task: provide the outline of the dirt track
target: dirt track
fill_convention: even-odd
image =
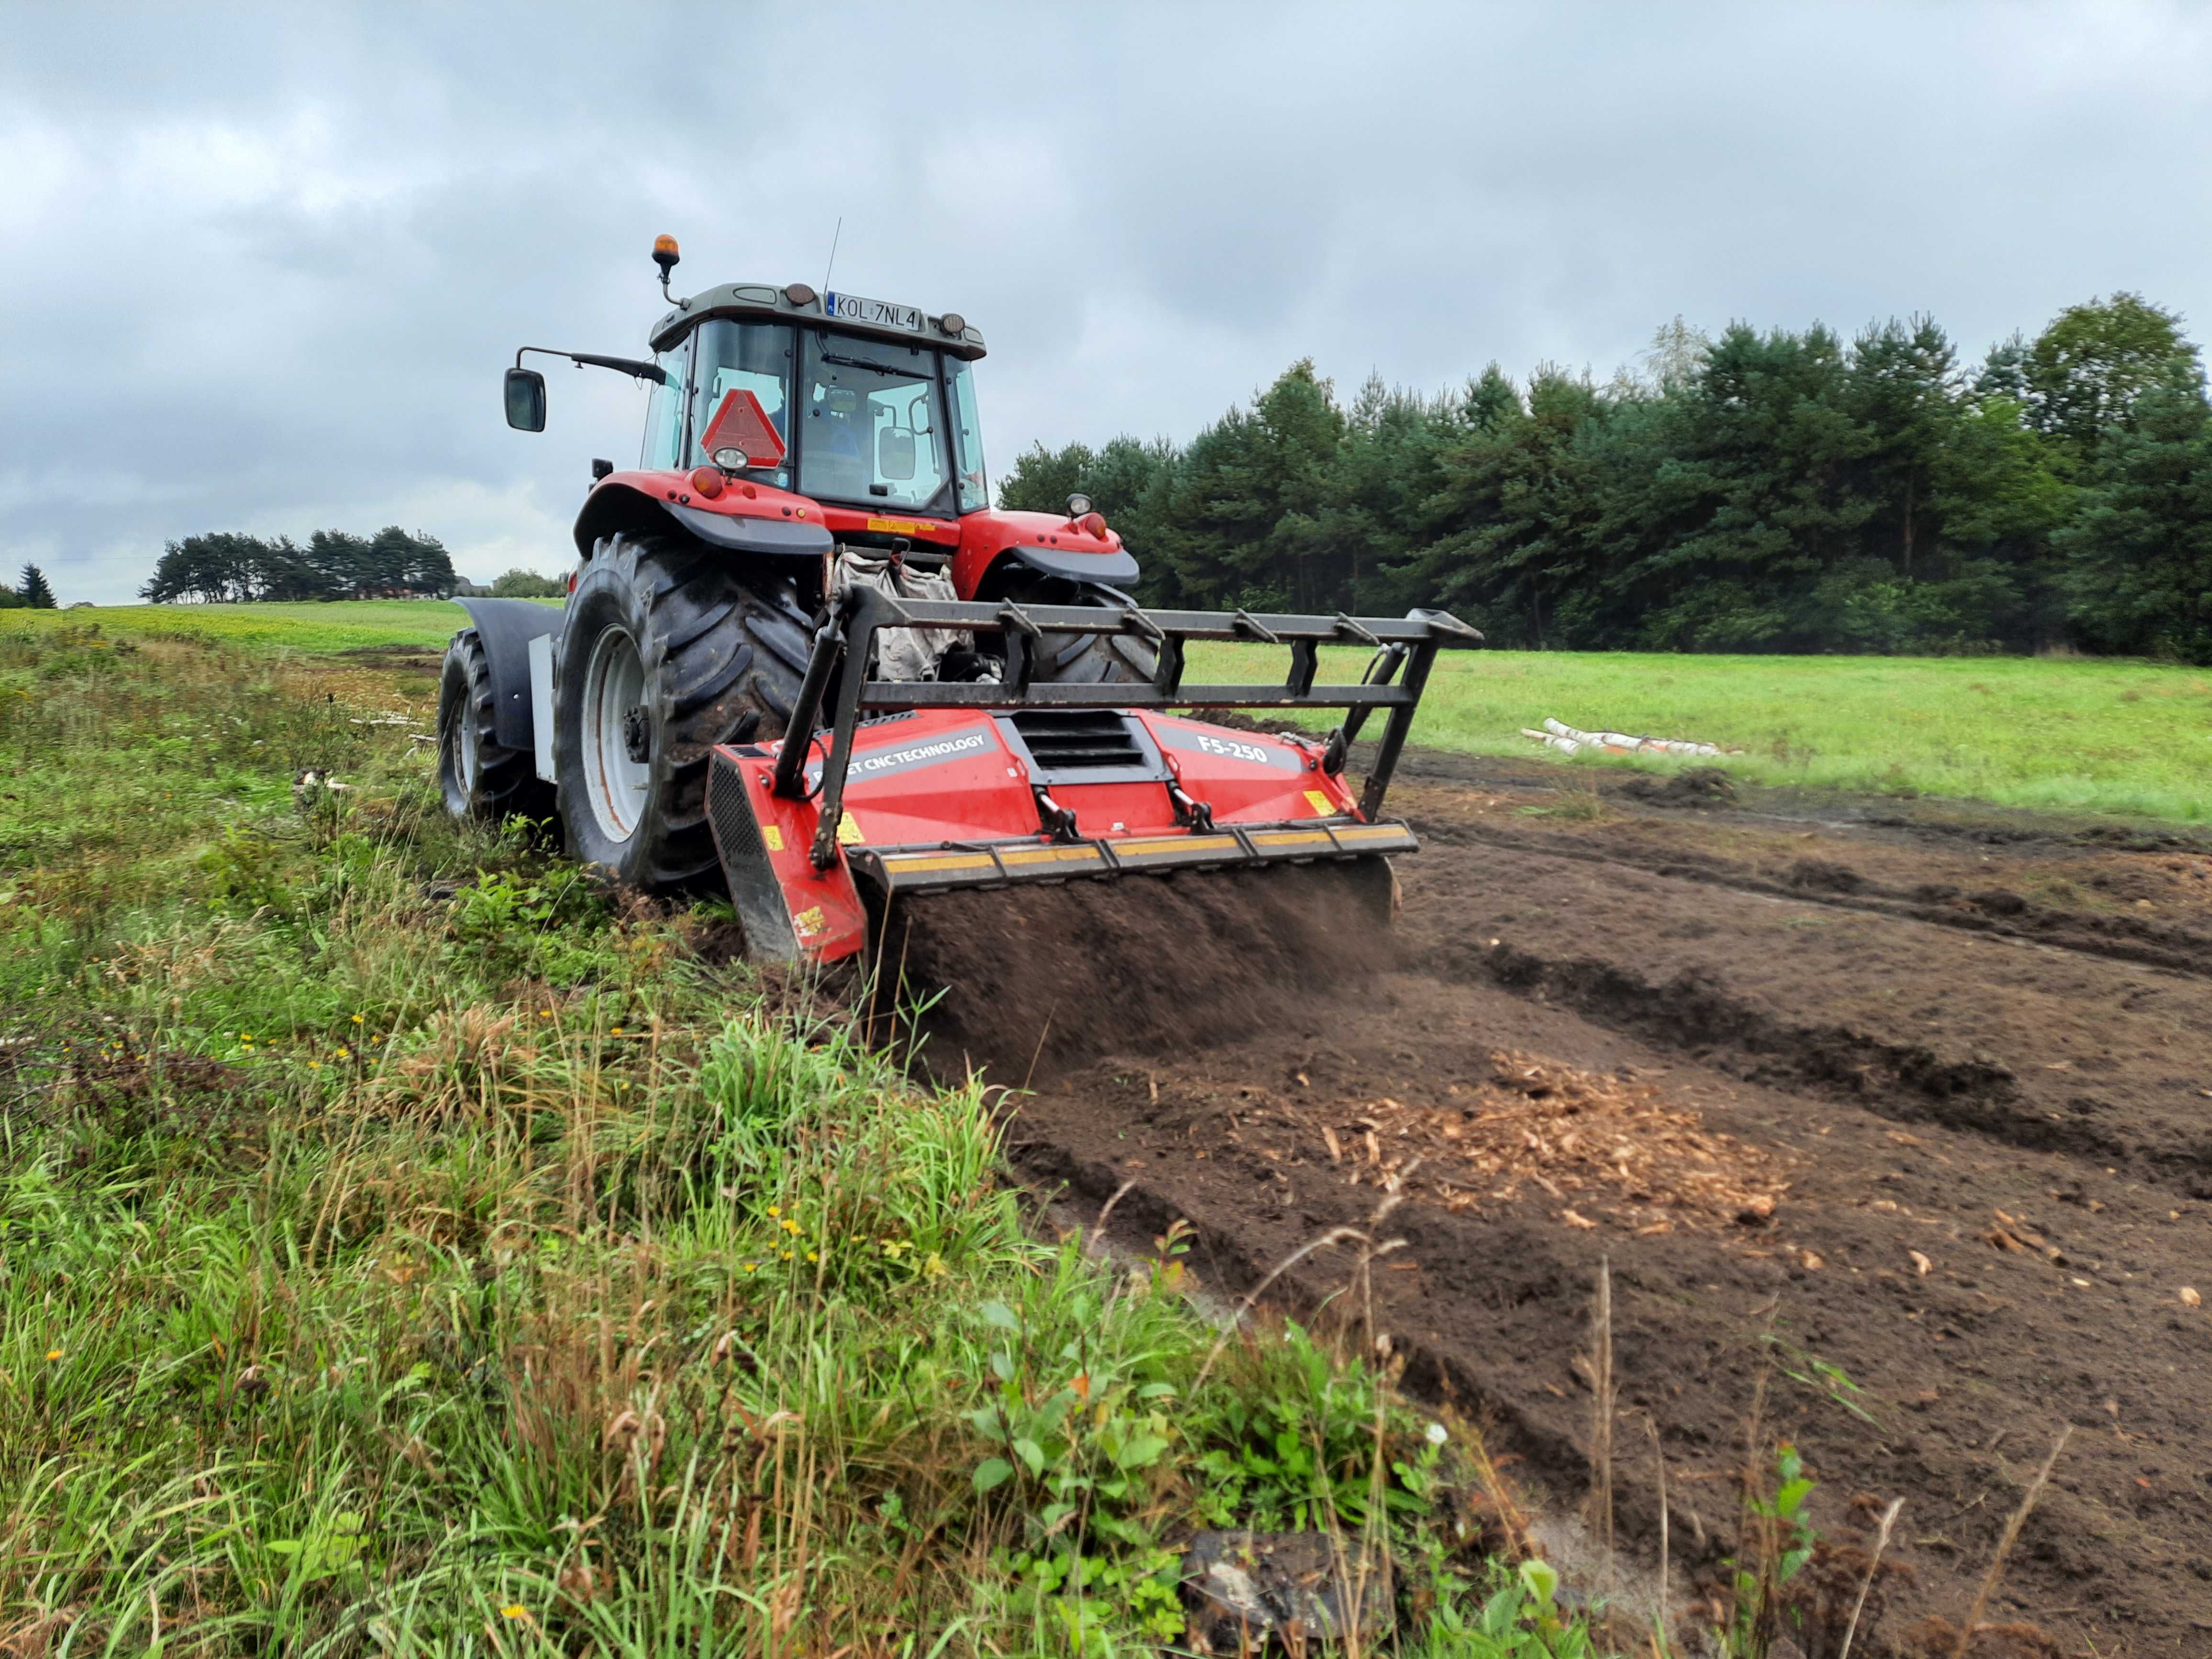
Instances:
[[[1406,902],[1395,965],[1346,984],[1303,987],[1262,1019],[1241,1008],[1212,1042],[1127,1054],[1048,1039],[1013,1138],[1019,1167],[1083,1209],[1133,1182],[1115,1217],[1139,1242],[1182,1215],[1197,1228],[1196,1272],[1233,1291],[1328,1226],[1364,1222],[1395,1172],[1406,1198],[1387,1224],[1408,1244],[1378,1276],[1382,1323],[1411,1356],[1407,1385],[1491,1418],[1519,1474],[1567,1509],[1583,1493],[1589,1395],[1577,1368],[1599,1258],[1611,1259],[1623,1418],[1617,1483],[1623,1535],[1648,1548],[1657,1533],[1647,1417],[1663,1436],[1676,1559],[1711,1566],[1723,1546],[1758,1374],[1771,1363],[1768,1419],[1796,1439],[1821,1483],[1813,1507],[1822,1532],[1848,1536],[1871,1499],[1905,1497],[1897,1555],[1914,1573],[1885,1624],[1893,1637],[1923,1613],[1961,1617],[2009,1510],[2063,1424],[2075,1429],[1989,1616],[2027,1620],[2099,1655],[2212,1653],[2212,1310],[2181,1296],[2212,1281],[2212,849],[2180,837],[2111,836],[2009,813],[1771,796],[1733,805],[1610,775],[1601,797],[1581,771],[1430,755],[1412,757],[1394,802],[1425,842],[1400,868]],[[1291,1307],[1328,1295],[1344,1267],[1321,1257],[1283,1289]],[[1854,1415],[1815,1358],[1864,1390]]]

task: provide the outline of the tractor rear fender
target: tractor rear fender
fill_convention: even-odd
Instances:
[[[494,692],[494,737],[506,748],[528,751],[535,748],[531,666],[532,641],[558,634],[564,611],[533,599],[461,597],[454,601],[466,611],[483,647]]]
[[[711,500],[694,490],[691,474],[670,471],[612,472],[594,487],[575,523],[573,535],[580,557],[588,559],[601,539],[618,532],[650,536],[678,531],[718,550],[753,556],[802,557],[819,563],[831,549],[832,538],[817,507],[805,497],[751,483],[733,483]]]

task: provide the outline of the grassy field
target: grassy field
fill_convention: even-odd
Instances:
[[[0,1653],[1103,1656],[1178,1642],[1177,1542],[1199,1526],[1328,1528],[1353,1560],[1395,1559],[1401,1654],[1585,1654],[1539,1568],[1501,1565],[1497,1485],[1470,1428],[1434,1426],[1328,1342],[1278,1324],[1223,1343],[1179,1295],[1181,1241],[1116,1266],[1041,1234],[999,1170],[1001,1091],[920,1089],[805,986],[753,976],[714,947],[727,912],[617,902],[523,836],[457,828],[439,807],[425,743],[434,678],[265,645],[264,611],[41,616],[0,626]],[[434,640],[438,606],[305,607],[321,647]],[[345,787],[294,789],[305,768],[328,769]]]
[[[2212,819],[2212,671],[2122,660],[1999,658],[1754,657],[1470,651],[1440,657],[1413,733],[1415,742],[1469,752],[1543,757],[1552,753],[1518,734],[1549,715],[1581,728],[1700,740],[1746,751],[1718,763],[1759,783],[1872,792],[1915,791],[2011,805],[2198,822]],[[1279,673],[1280,653],[1266,647],[1218,647],[1192,652],[1192,676],[1264,678]],[[1554,757],[1560,764],[1667,768],[1704,762]],[[1324,675],[1356,679],[1365,653],[1326,651]]]
[[[346,602],[88,607],[65,611],[0,611],[0,629],[21,630],[96,625],[110,637],[191,639],[245,647],[323,653],[386,646],[442,648],[455,630],[466,623],[466,614],[458,605],[434,600],[374,600]]]
[[[1415,741],[1468,752],[1549,757],[1518,732],[1550,715],[1582,728],[1695,738],[1746,751],[1721,763],[1759,783],[1874,792],[1915,791],[2008,805],[2194,822],[2212,820],[2212,672],[2120,659],[1745,657],[1473,651],[1441,658],[1416,728]],[[0,635],[96,623],[111,638],[191,638],[265,650],[319,653],[390,646],[440,647],[465,617],[457,605],[432,602],[377,601],[347,604],[118,607],[65,612],[0,611]],[[1263,647],[1211,647],[1193,651],[1193,677],[1272,678],[1280,672],[1280,653]],[[1356,678],[1365,653],[1328,652],[1326,673]],[[1684,762],[1555,757],[1561,763],[1667,768]]]

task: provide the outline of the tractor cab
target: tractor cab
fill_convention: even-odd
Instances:
[[[946,532],[960,515],[988,507],[973,362],[984,353],[983,338],[958,316],[931,317],[916,308],[810,289],[732,283],[681,301],[653,329],[654,362],[664,376],[650,397],[640,469],[652,472],[721,465],[705,446],[718,417],[735,398],[751,400],[777,440],[768,454],[745,455],[732,477],[808,498],[839,517],[920,516],[937,520]]]

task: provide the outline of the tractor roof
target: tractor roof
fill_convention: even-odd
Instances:
[[[959,358],[975,360],[986,355],[983,336],[957,313],[930,317],[918,308],[871,300],[841,292],[821,295],[802,283],[778,288],[761,283],[740,283],[714,286],[681,302],[656,323],[649,337],[653,351],[667,351],[699,322],[714,317],[744,317],[761,320],[817,321],[848,333],[908,343],[934,345]]]

